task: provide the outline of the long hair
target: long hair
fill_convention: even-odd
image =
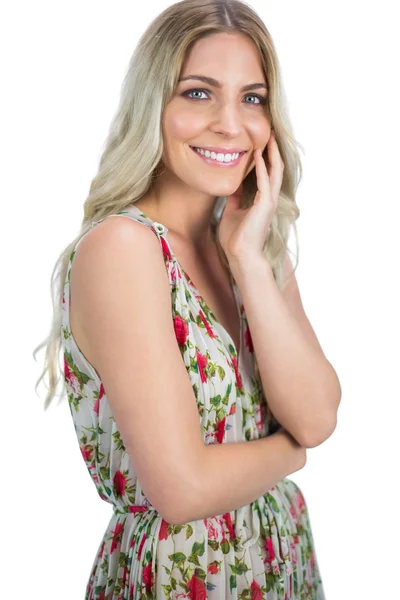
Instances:
[[[44,369],[35,386],[47,375],[49,384],[44,406],[45,411],[56,394],[57,385],[61,377],[64,395],[65,383],[59,358],[62,345],[62,296],[70,256],[77,242],[91,228],[92,222],[125,209],[145,195],[158,174],[163,152],[162,123],[163,110],[174,94],[185,58],[194,43],[201,38],[220,32],[246,34],[258,49],[269,92],[266,109],[276,134],[276,140],[285,166],[279,201],[263,251],[270,264],[279,289],[283,284],[283,259],[287,249],[290,227],[294,227],[297,249],[295,270],[298,263],[298,237],[295,222],[300,212],[295,200],[296,191],[302,177],[302,165],[290,122],[283,90],[278,59],[271,36],[263,22],[251,7],[239,0],[182,0],[166,9],[152,22],[141,36],[130,60],[122,85],[119,105],[111,123],[99,164],[98,171],[92,181],[83,208],[83,219],[79,233],[61,252],[54,267],[50,282],[53,312],[49,336],[33,351],[33,358],[42,347],[46,348]],[[241,208],[252,206],[257,190],[255,166],[244,179]],[[229,264],[216,238],[217,247],[224,264]]]

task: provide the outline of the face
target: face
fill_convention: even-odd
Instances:
[[[233,194],[247,175],[255,165],[253,154],[255,149],[260,148],[264,150],[271,133],[270,119],[267,107],[268,89],[250,84],[266,84],[258,52],[253,43],[245,35],[219,33],[196,41],[184,64],[174,96],[165,108],[162,122],[164,145],[163,163],[170,173],[191,188],[213,197]],[[203,158],[194,149],[216,149],[216,155],[244,151],[229,167],[224,155],[224,166],[212,159],[215,155]],[[192,77],[185,80],[190,75],[199,75],[213,78],[217,82],[205,82]]]

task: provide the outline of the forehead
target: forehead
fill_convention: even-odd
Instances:
[[[197,40],[191,48],[186,58],[181,71],[180,79],[192,74],[200,74],[209,76],[223,83],[242,83],[244,79],[251,79],[257,76],[257,81],[265,81],[261,59],[257,47],[248,37],[240,33],[229,34],[225,33],[216,33]]]

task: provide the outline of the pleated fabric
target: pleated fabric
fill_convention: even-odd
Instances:
[[[298,485],[288,478],[284,478],[257,500],[228,513],[177,525],[166,522],[146,498],[113,416],[103,384],[96,371],[78,347],[71,331],[69,316],[69,286],[71,265],[81,237],[71,255],[64,284],[62,330],[65,381],[69,406],[82,456],[100,498],[112,505],[112,516],[102,536],[87,582],[85,600],[193,599],[228,600],[325,600],[306,501]],[[158,237],[170,283],[172,311],[177,342],[193,388],[205,444],[225,443],[258,439],[273,434],[279,426],[269,409],[256,366],[256,359],[240,291],[231,275],[231,281],[237,304],[241,327],[239,355],[231,336],[217,320],[188,275],[179,264],[167,239],[168,228],[146,216],[140,209],[133,205],[113,215],[133,219],[151,229]],[[131,260],[143,260],[139,254]],[[93,222],[92,227],[104,220]]]

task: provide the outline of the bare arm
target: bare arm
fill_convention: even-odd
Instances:
[[[265,493],[279,481],[285,477],[303,468],[306,462],[306,450],[296,442],[288,432],[282,430],[262,439],[256,440],[206,446],[204,455],[199,472],[197,493],[192,500],[192,505],[188,507],[188,513],[177,524],[223,514],[252,502]]]
[[[170,286],[159,242],[155,234],[144,225],[125,217],[108,217],[85,235],[76,251],[71,270],[71,327],[78,344],[101,378],[115,420],[145,495],[154,507],[168,522],[176,524],[207,516],[213,516],[238,508],[262,495],[280,479],[302,467],[305,459],[304,449],[292,442],[286,433],[277,433],[268,438],[254,441],[208,446],[204,445],[196,399],[177,343],[172,316]]]
[[[300,297],[294,294],[292,282],[285,293],[291,299],[293,307],[289,307],[287,300],[276,284],[270,264],[264,256],[256,256],[243,263],[232,258],[230,264],[234,278],[240,290],[245,307],[263,388],[270,408],[276,420],[290,432],[301,445],[310,448],[320,444],[330,436],[336,427],[338,406],[340,402],[341,388],[336,372],[325,356],[299,304]]]

